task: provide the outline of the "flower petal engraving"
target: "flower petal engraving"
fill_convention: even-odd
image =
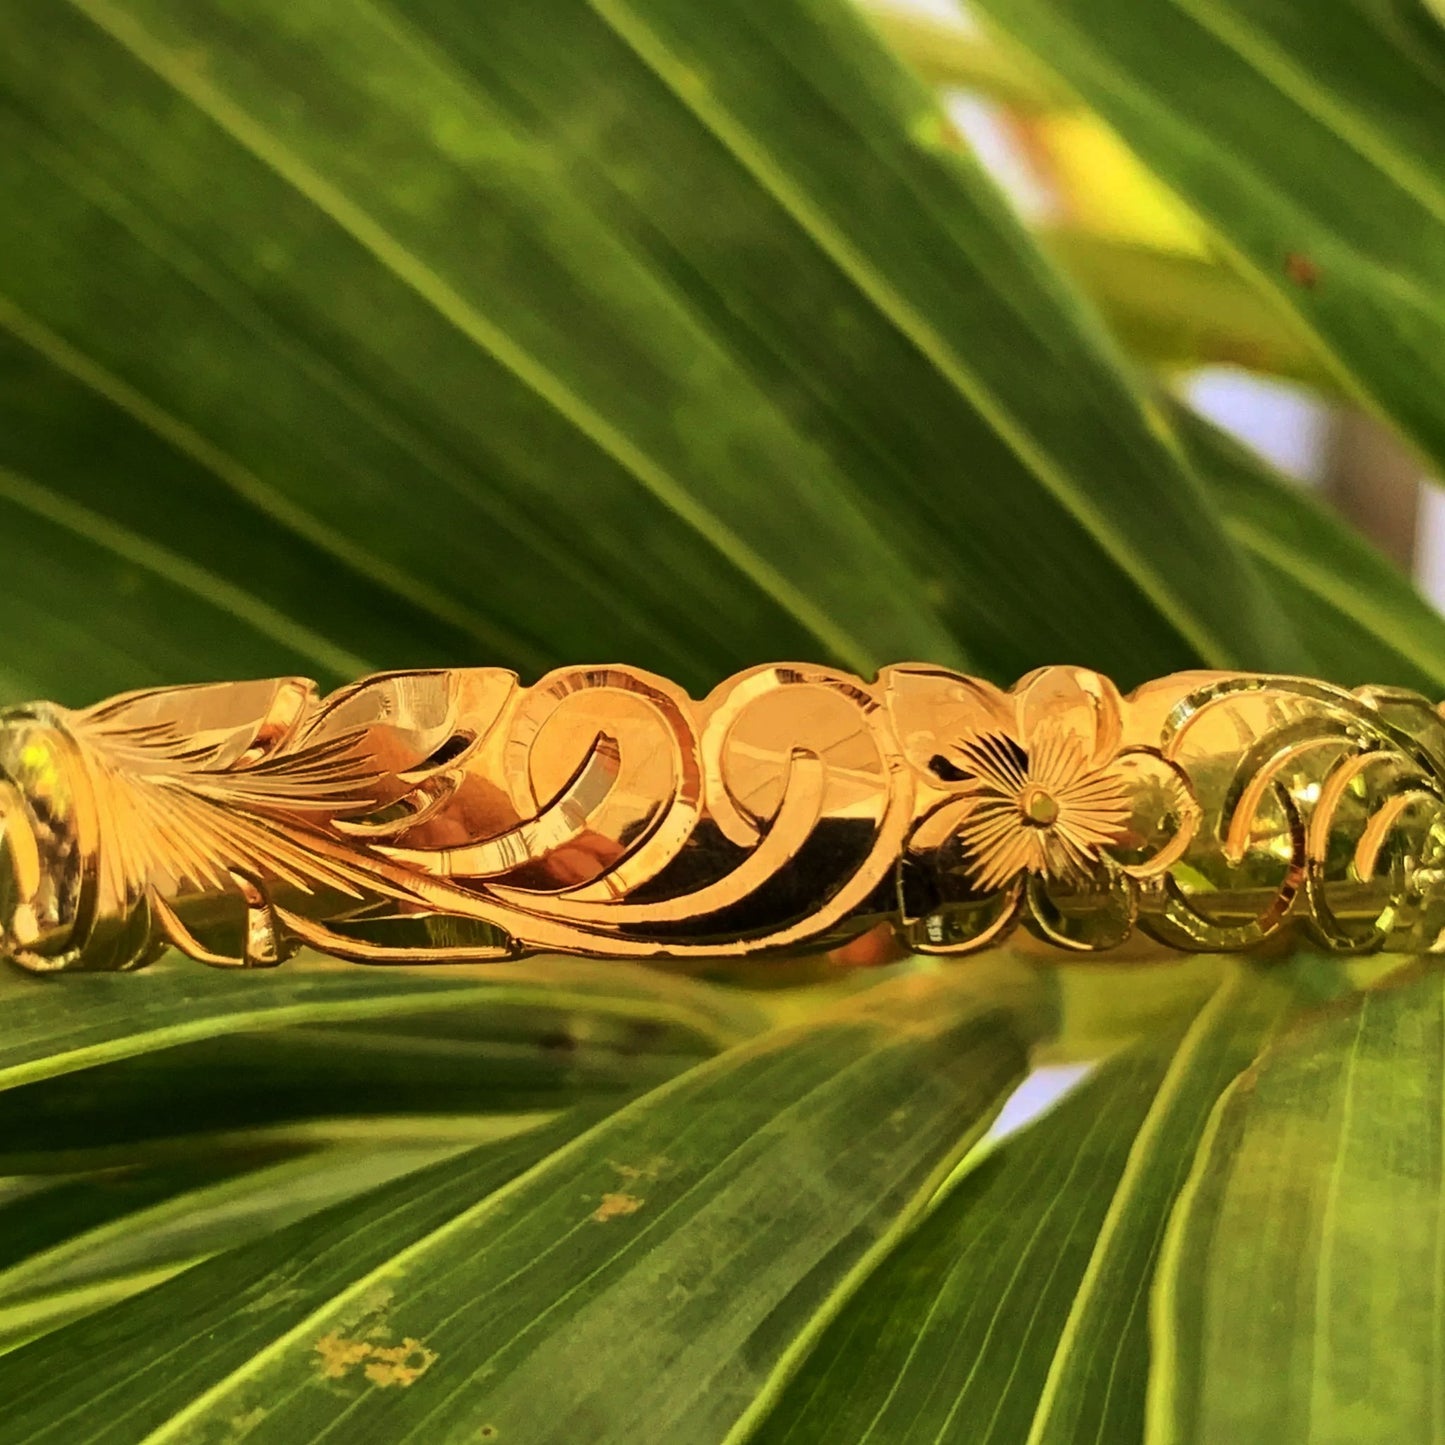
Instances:
[[[1033,675],[1019,690],[1010,722],[961,738],[941,755],[967,803],[955,827],[971,883],[983,894],[997,891],[1022,874],[1077,884],[1093,874],[1106,854],[1116,859],[1127,875],[1140,877],[1164,870],[1179,857],[1198,823],[1198,810],[1181,769],[1147,749],[1118,750],[1122,733],[1122,699],[1108,681],[1077,669],[1049,668]]]

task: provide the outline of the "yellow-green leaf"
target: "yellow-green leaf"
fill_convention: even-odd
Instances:
[[[439,1444],[492,1438],[546,1442],[720,1439],[750,1417],[810,1334],[844,1299],[982,1129],[1026,1067],[1028,1039],[1043,1021],[1030,975],[1007,966],[908,972],[808,1022],[725,1052],[566,1142],[534,1135],[455,1158],[192,1269],[138,1297],[48,1335],[0,1359],[7,1429],[26,1442],[195,1440],[244,1420],[254,1441],[296,1442],[334,1428],[360,1437]]]
[[[552,663],[621,657],[704,690],[737,665],[785,656],[829,657],[861,670],[909,655],[1013,677],[1052,657],[1093,664],[1128,682],[1199,660],[1287,666],[1290,640],[1100,329],[948,132],[935,103],[842,0],[790,0],[767,8],[610,0],[539,7],[345,0],[17,0],[0,14],[0,360],[0,565],[16,584],[0,591],[0,668],[70,702],[116,685],[299,668],[331,682],[358,663]],[[99,617],[94,670],[77,634]]]
[[[1400,426],[1438,464],[1445,456],[1445,164],[1445,30],[1418,0],[1336,0],[1328,5],[1266,0],[984,0],[979,8],[1095,109],[1169,189],[1185,201],[1247,274],[1289,307],[1333,359],[1345,384]]]
[[[1150,1445],[1227,1440],[1381,1445],[1438,1439],[1445,1430],[1445,1074],[1445,975],[1433,962],[1300,1025],[1271,1048],[1223,1097],[1170,1224],[1154,1300],[1154,1362],[1150,1379]]]
[[[1145,1309],[1158,1241],[1204,1125],[1221,1090],[1249,1062],[1290,1001],[1296,980],[1236,969],[1198,1016],[1141,1039],[1109,1060],[1039,1121],[986,1154],[870,1278],[866,1286],[824,1334],[759,1434],[766,1445],[845,1440],[876,1445],[950,1441],[997,1445],[1138,1439],[1142,1424],[1148,1354]]]

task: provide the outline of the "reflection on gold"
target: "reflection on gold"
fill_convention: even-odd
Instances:
[[[381,674],[323,698],[296,678],[131,693],[77,713],[41,703],[0,713],[0,955],[35,971],[140,967],[169,945],[215,966],[275,965],[303,943],[358,962],[474,961],[549,950],[598,957],[710,957],[806,948],[887,958],[898,948],[960,955],[994,944],[1019,926],[1062,951],[1098,954],[1139,935],[1179,949],[1249,949],[1288,932],[1341,952],[1445,948],[1445,723],[1425,698],[1392,689],[1347,690],[1300,678],[1194,672],[1163,679],[1123,698],[1108,680],[1081,668],[1043,668],[1010,690],[922,664],[885,668],[874,683],[811,664],[779,664],[744,671],[698,703],[665,679],[621,666],[562,669],[525,688],[511,672],[484,668]]]

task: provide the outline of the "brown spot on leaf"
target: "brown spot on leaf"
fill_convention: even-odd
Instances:
[[[325,1378],[342,1379],[358,1365],[362,1366],[365,1377],[380,1388],[408,1387],[424,1374],[438,1358],[437,1353],[415,1338],[405,1337],[399,1345],[386,1345],[366,1340],[349,1339],[334,1331],[317,1340],[314,1347],[319,1358],[318,1367]]]
[[[319,1367],[325,1378],[342,1379],[350,1369],[368,1356],[371,1346],[368,1342],[348,1340],[333,1331],[319,1339],[314,1347],[319,1357]]]
[[[655,1156],[640,1166],[635,1166],[608,1161],[613,1170],[624,1180],[630,1182],[640,1180],[656,1180],[672,1161],[664,1156]]]
[[[600,1204],[590,1217],[596,1222],[605,1222],[611,1219],[632,1214],[641,1208],[644,1202],[641,1198],[625,1192],[603,1193]]]
[[[394,1386],[408,1387],[431,1367],[438,1355],[416,1339],[407,1337],[396,1347],[373,1347],[373,1358],[366,1363],[364,1373],[371,1382],[383,1388]]]
[[[1321,273],[1318,263],[1305,254],[1298,252],[1289,252],[1285,259],[1285,274],[1291,281],[1307,289],[1312,289],[1318,285]]]

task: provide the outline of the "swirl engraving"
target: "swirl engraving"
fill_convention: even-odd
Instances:
[[[1231,949],[1257,946],[1297,920],[1313,942],[1336,952],[1362,952],[1386,946],[1427,952],[1439,948],[1445,921],[1445,733],[1438,710],[1421,697],[1401,690],[1364,688],[1355,692],[1305,679],[1258,676],[1220,679],[1182,698],[1165,724],[1163,746],[1171,758],[1187,760],[1212,783],[1211,848],[1198,850],[1191,876],[1164,879],[1162,907],[1144,925],[1160,941],[1194,948]],[[1230,751],[1221,750],[1221,728],[1235,740]]]
[[[1052,947],[1085,954],[1128,948],[1247,949],[1297,931],[1333,951],[1445,948],[1445,726],[1436,707],[1414,694],[1263,675],[1177,674],[1123,697],[1109,680],[1082,668],[1045,667],[1009,690],[941,668],[900,664],[869,682],[819,665],[778,663],[738,673],[699,702],[665,679],[624,666],[558,669],[529,687],[499,668],[381,673],[323,698],[302,678],[136,692],[78,712],[38,703],[0,715],[0,955],[36,971],[140,967],[169,945],[214,966],[273,966],[304,944],[359,963],[474,961],[549,950],[598,957],[685,958],[841,947],[884,924],[915,951],[962,955],[1000,942],[1016,929]]]

